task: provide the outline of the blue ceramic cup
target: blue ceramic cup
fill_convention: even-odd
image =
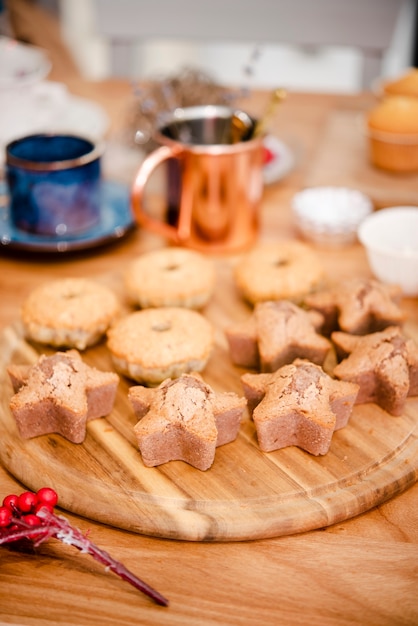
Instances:
[[[55,237],[76,235],[94,226],[100,219],[101,148],[89,140],[79,136],[59,134],[36,134],[17,139],[6,145],[6,175],[10,200],[10,215],[14,226],[27,232]]]

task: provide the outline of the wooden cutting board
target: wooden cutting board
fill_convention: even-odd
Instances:
[[[0,336],[0,458],[4,466],[28,488],[36,489],[49,484],[59,492],[61,507],[79,515],[131,531],[161,537],[198,541],[233,541],[286,535],[328,526],[355,516],[402,492],[418,479],[418,398],[408,398],[404,414],[396,419],[373,404],[356,406],[347,427],[335,433],[329,454],[317,458],[293,446],[266,455],[259,450],[254,425],[246,413],[236,441],[217,449],[214,465],[204,473],[182,462],[171,462],[156,468],[145,468],[132,433],[136,419],[127,398],[128,381],[121,380],[114,409],[109,417],[89,422],[85,442],[75,446],[56,434],[28,440],[21,440],[9,408],[12,389],[6,371],[9,362],[32,363],[45,348],[29,345],[23,338],[19,322],[5,329]],[[224,267],[219,278],[219,287],[205,313],[216,327],[216,348],[203,376],[217,390],[231,390],[243,395],[239,375],[244,372],[231,364],[223,330],[233,319],[243,319],[250,312],[234,290],[229,270]],[[113,369],[105,343],[83,353],[85,361],[103,370]],[[407,324],[408,333],[418,340],[418,316]],[[352,269],[348,262],[341,266],[348,275]],[[409,302],[410,309],[416,314],[418,303]],[[114,286],[120,284],[116,275],[111,281]],[[331,268],[337,264],[328,259]]]

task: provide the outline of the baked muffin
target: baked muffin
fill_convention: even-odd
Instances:
[[[254,248],[240,258],[236,265],[234,274],[237,287],[245,299],[253,305],[260,302],[284,299],[296,302],[301,301],[306,294],[314,290],[321,282],[324,276],[324,268],[315,251],[309,245],[296,241],[288,240],[271,243],[267,243]]]
[[[369,139],[370,159],[373,164],[380,168],[395,172],[418,172],[418,99],[404,96],[391,96],[386,98],[367,114],[367,130]]]
[[[126,269],[124,279],[125,289],[129,300],[133,305],[141,308],[154,307],[184,307],[194,309],[201,309],[207,304],[213,292],[215,285],[215,267],[213,261],[198,252],[179,247],[169,247],[148,252],[133,260]]]
[[[121,311],[118,299],[111,289],[92,280],[83,278],[63,278],[50,281],[40,285],[29,294],[22,305],[21,314],[25,335],[29,340],[57,347],[75,348],[79,350],[83,350],[98,343],[104,335],[111,324]]]
[[[405,320],[405,315],[399,305],[402,293],[399,287],[392,285],[387,285],[372,279],[359,277],[346,280],[333,287],[308,295],[305,299],[305,306],[320,313],[324,321],[320,329],[321,333],[327,336],[337,329],[356,335],[362,335],[382,330],[393,325],[402,326]]]
[[[84,363],[76,349],[65,352],[58,352],[51,356],[41,355],[37,363],[33,365],[9,365],[8,372],[15,393],[10,401],[10,408],[16,422],[21,437],[27,439],[53,433],[59,434],[73,443],[82,443],[85,439],[87,421],[108,415],[113,409],[119,378],[114,372],[103,372]]]
[[[205,367],[213,349],[214,341],[214,329],[207,319],[197,312],[186,308],[176,307],[164,307],[162,308],[151,308],[133,312],[116,322],[108,331],[108,344],[116,370],[127,377],[145,385],[154,386],[159,384],[167,378],[177,378],[184,373],[202,371]]]
[[[399,327],[388,327],[383,331],[370,334],[361,337],[339,332],[332,333],[332,341],[337,345],[339,353],[348,355],[334,369],[334,374],[337,379],[358,384],[359,392],[356,400],[357,404],[373,402],[389,413],[395,416],[401,415],[408,397],[418,395],[418,347],[413,340],[405,337]]]
[[[354,383],[335,380],[325,373],[320,366],[298,358],[291,364],[285,365],[274,373],[244,374],[241,379],[248,404],[257,432],[258,444],[264,453],[290,446],[297,446],[314,455],[325,455],[329,450],[334,432],[346,426],[351,415],[359,387]]]
[[[232,362],[238,366],[259,369],[263,372],[272,372],[297,358],[305,358],[317,364],[323,364],[331,348],[330,342],[316,331],[323,322],[323,316],[315,311],[307,311],[287,300],[280,301],[261,302],[256,305],[250,318],[244,322],[230,327],[226,329],[226,335],[229,346]]]
[[[399,95],[413,97],[418,97],[418,68],[411,68],[397,78],[383,82],[382,89],[384,95],[388,96]]]
[[[144,464],[149,468],[174,460],[181,460],[202,471],[209,469],[215,459],[215,449],[236,439],[247,400],[231,392],[216,393],[197,373],[183,375],[175,380],[167,379],[159,387],[152,389],[141,386],[132,386],[129,391],[129,398],[135,413],[139,420],[134,429]]]

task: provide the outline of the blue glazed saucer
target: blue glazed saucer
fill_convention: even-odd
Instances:
[[[107,244],[122,238],[135,227],[130,207],[130,191],[128,187],[119,183],[104,180],[101,184],[102,201],[100,222],[81,234],[71,236],[53,237],[32,234],[16,228],[11,222],[7,197],[7,188],[5,183],[0,183],[0,195],[1,199],[0,212],[0,250],[9,249],[17,249],[36,252],[59,253],[65,253],[74,251],[85,250]]]

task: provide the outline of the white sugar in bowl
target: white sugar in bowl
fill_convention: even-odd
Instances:
[[[418,296],[418,206],[399,206],[379,210],[373,213],[362,222],[358,230],[358,238],[365,248],[370,267],[376,278],[383,282],[400,286],[406,296]]]
[[[327,246],[338,246],[350,244],[356,241],[358,227],[362,220],[372,212],[373,208],[371,200],[359,190],[342,187],[320,187],[307,188],[295,194],[292,203],[292,211],[296,227],[303,237],[318,245]]]

